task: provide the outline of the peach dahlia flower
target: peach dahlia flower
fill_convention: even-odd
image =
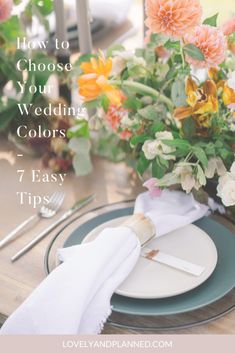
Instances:
[[[235,17],[233,18],[232,18],[225,22],[222,26],[222,30],[224,34],[224,35],[228,36],[234,33],[235,31]]]
[[[154,33],[162,33],[169,36],[178,38],[183,36],[187,32],[191,30],[200,23],[201,18],[202,14],[202,8],[200,4],[199,0],[146,0],[146,12],[147,18],[145,23],[148,28]]]
[[[5,21],[10,17],[13,5],[13,0],[0,0],[0,22]]]
[[[187,56],[186,57],[187,62],[198,68],[207,68],[214,67],[220,64],[225,60],[226,46],[226,41],[222,31],[215,27],[207,25],[202,25],[197,27],[190,33],[185,35],[184,38],[186,44],[190,43],[193,44],[199,48],[203,54],[205,59],[204,61],[200,61]]]

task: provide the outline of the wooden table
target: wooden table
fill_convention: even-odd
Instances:
[[[77,200],[94,192],[98,195],[96,199],[87,209],[114,202],[132,199],[142,190],[140,182],[132,170],[122,163],[118,164],[114,164],[98,158],[94,158],[94,173],[88,176],[77,178],[75,175],[71,174],[66,177],[63,187],[56,185],[44,183],[32,183],[31,178],[31,171],[34,169],[40,169],[45,172],[42,167],[40,160],[24,155],[24,157],[17,157],[18,152],[11,144],[6,141],[0,141],[0,173],[1,177],[0,190],[0,239],[13,228],[30,215],[34,214],[35,210],[28,204],[20,205],[16,192],[23,191],[29,192],[33,195],[49,195],[54,191],[62,189],[66,192],[66,199],[63,206],[63,210],[68,208]],[[0,250],[0,318],[1,322],[15,310],[27,297],[32,291],[45,277],[43,262],[45,251],[50,240],[58,230],[58,229],[53,232],[25,256],[15,263],[11,263],[10,257],[36,235],[40,230],[45,228],[53,220],[43,220],[27,232],[13,241],[11,244]],[[235,333],[235,311],[209,324],[175,332],[179,333],[213,333],[217,334],[228,333]],[[106,325],[103,332],[107,334],[122,333],[139,333],[135,330],[121,329]],[[21,184],[18,182],[17,169],[25,169],[25,175]],[[235,232],[235,227],[221,218],[222,223],[223,222]],[[141,319],[138,319],[138,324],[141,324]],[[166,333],[175,333],[169,331]]]

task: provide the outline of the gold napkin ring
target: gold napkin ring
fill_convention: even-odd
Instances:
[[[121,225],[129,228],[135,233],[139,240],[142,246],[155,236],[155,227],[153,223],[150,218],[141,213],[137,213],[139,214],[134,214],[126,221]]]

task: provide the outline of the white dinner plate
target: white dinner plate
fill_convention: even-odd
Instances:
[[[215,269],[217,262],[217,250],[211,238],[201,229],[193,224],[189,225],[169,233],[161,237],[153,239],[148,245],[148,248],[157,249],[166,253],[201,266],[205,268],[204,272],[199,276],[195,276],[156,262],[140,257],[135,267],[127,278],[115,292],[120,295],[133,298],[144,299],[165,298],[181,294],[189,291],[199,286],[208,279]],[[104,228],[120,226],[130,216],[124,216],[104,223],[93,230],[84,238],[83,242],[93,241]]]

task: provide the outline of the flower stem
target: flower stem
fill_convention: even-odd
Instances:
[[[158,91],[153,88],[141,83],[133,81],[126,80],[122,81],[115,80],[111,80],[110,83],[118,86],[122,86],[130,88],[133,88],[143,93],[151,95],[159,99],[159,101],[163,102],[167,105],[170,110],[173,110],[173,106],[174,107],[172,102],[169,98],[162,94]]]
[[[182,59],[182,64],[184,70],[185,68],[185,58],[183,49],[183,45],[181,44],[180,50]]]

